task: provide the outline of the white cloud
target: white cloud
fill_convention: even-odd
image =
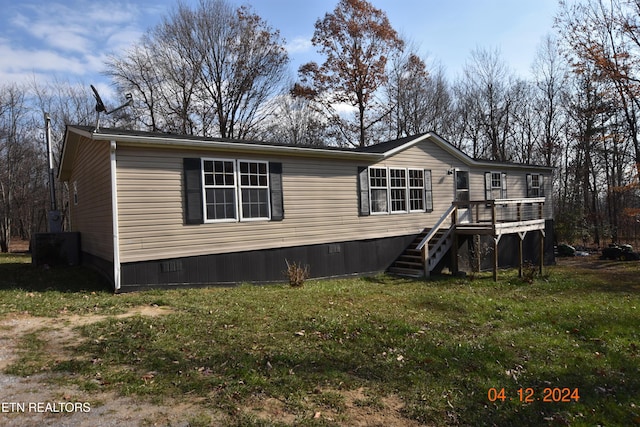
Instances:
[[[313,46],[310,38],[301,37],[297,37],[293,39],[293,40],[286,44],[285,48],[289,54],[304,53],[309,52]]]
[[[138,40],[146,29],[143,21],[153,14],[159,13],[157,5],[150,5],[144,11],[137,2],[104,1],[88,4],[84,2],[67,2],[55,1],[34,3],[28,0],[23,3],[13,3],[0,17],[0,76],[6,81],[24,81],[43,76],[60,75],[70,77],[89,76],[96,81],[102,79],[96,74],[104,70],[104,61],[108,54],[120,52],[129,47]]]
[[[2,40],[0,40],[0,70],[9,73],[20,73],[22,72],[31,73],[36,71],[41,72],[69,72],[75,74],[83,74],[86,67],[85,63],[77,58],[68,56],[64,56],[57,52],[49,50],[40,50],[16,49]]]

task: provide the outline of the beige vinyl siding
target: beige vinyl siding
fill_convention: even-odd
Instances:
[[[102,141],[93,141],[86,139],[81,139],[76,151],[74,162],[75,166],[69,181],[71,196],[70,206],[71,216],[71,230],[80,232],[82,251],[96,256],[108,261],[113,261],[113,241],[110,162],[110,143]],[[73,185],[75,181],[78,197],[78,205],[73,204]]]
[[[280,158],[265,156],[241,156],[242,160],[263,160],[283,163],[283,184],[285,220],[279,221],[220,222],[185,226],[183,207],[183,157],[237,158],[223,153],[161,149],[140,149],[119,145],[117,150],[119,226],[121,262],[131,262],[145,260],[315,244],[402,235],[415,233],[435,222],[449,205],[453,190],[449,184],[439,185],[434,181],[434,209],[442,208],[442,212],[382,215],[358,217],[357,167],[367,165],[352,161],[342,161],[296,157]],[[398,164],[398,166],[429,168],[422,160],[410,165]],[[435,203],[436,198],[442,199],[439,204]]]
[[[227,153],[197,150],[136,148],[119,145],[117,150],[119,227],[121,262],[127,262],[316,244],[414,234],[433,225],[450,206],[454,192],[453,175],[448,175],[447,170],[453,167],[465,168],[461,161],[426,140],[374,165],[369,165],[355,161],[293,157],[252,156],[246,155],[235,157]],[[183,205],[183,157],[272,161],[282,163],[285,220],[278,221],[217,222],[194,225],[185,225]],[[427,212],[359,216],[357,172],[359,166],[373,166],[428,169],[432,170],[433,212]],[[477,191],[472,197],[484,197],[484,171],[476,171],[471,181],[478,180]]]

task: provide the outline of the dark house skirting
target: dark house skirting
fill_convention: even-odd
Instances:
[[[86,252],[82,252],[81,256],[83,265],[88,266],[94,269],[104,276],[112,285],[114,282],[114,266],[112,261],[109,261]]]
[[[311,278],[346,276],[356,274],[371,274],[385,271],[414,239],[415,235],[365,240],[241,252],[198,256],[142,262],[126,263],[121,264],[121,292],[145,289],[152,287],[199,286],[221,284],[287,282],[286,277],[283,273],[286,268],[285,260],[309,265]]]

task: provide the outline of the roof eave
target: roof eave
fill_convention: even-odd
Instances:
[[[428,139],[432,141],[441,148],[470,167],[482,167],[506,169],[523,169],[547,170],[551,171],[555,169],[554,167],[516,163],[494,162],[475,159],[467,155],[452,145],[435,133],[431,132],[415,138],[400,146],[383,153],[384,158],[390,157],[420,142]]]
[[[333,150],[318,148],[312,148],[293,146],[283,146],[263,144],[255,144],[239,142],[213,141],[197,141],[180,138],[131,135],[125,135],[97,132],[91,133],[78,130],[94,140],[116,141],[127,146],[166,148],[175,147],[192,150],[206,150],[265,154],[323,158],[330,158],[348,160],[377,161],[383,158],[383,154]]]

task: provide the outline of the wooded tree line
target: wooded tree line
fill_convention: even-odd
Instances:
[[[528,79],[517,76],[501,58],[499,50],[479,48],[472,52],[461,74],[450,81],[443,67],[420,56],[411,41],[398,36],[384,12],[364,0],[341,0],[334,10],[317,20],[312,41],[323,62],[304,64],[293,77],[283,37],[248,6],[236,7],[222,0],[202,0],[194,8],[181,3],[127,51],[112,54],[104,65],[117,94],[132,93],[134,105],[102,119],[101,126],[237,139],[253,139],[291,144],[359,146],[433,130],[470,156],[482,159],[547,165],[557,168],[553,182],[557,240],[590,245],[636,240],[640,222],[638,114],[640,110],[640,3],[626,0],[583,0],[577,3],[560,1],[554,31],[541,42]],[[0,250],[6,251],[11,236],[28,239],[33,232],[45,230],[48,201],[47,158],[44,142],[44,112],[51,113],[55,160],[59,161],[65,124],[95,125],[95,103],[86,83],[34,82],[28,85],[0,84]],[[69,192],[58,183],[58,205],[65,214]]]

